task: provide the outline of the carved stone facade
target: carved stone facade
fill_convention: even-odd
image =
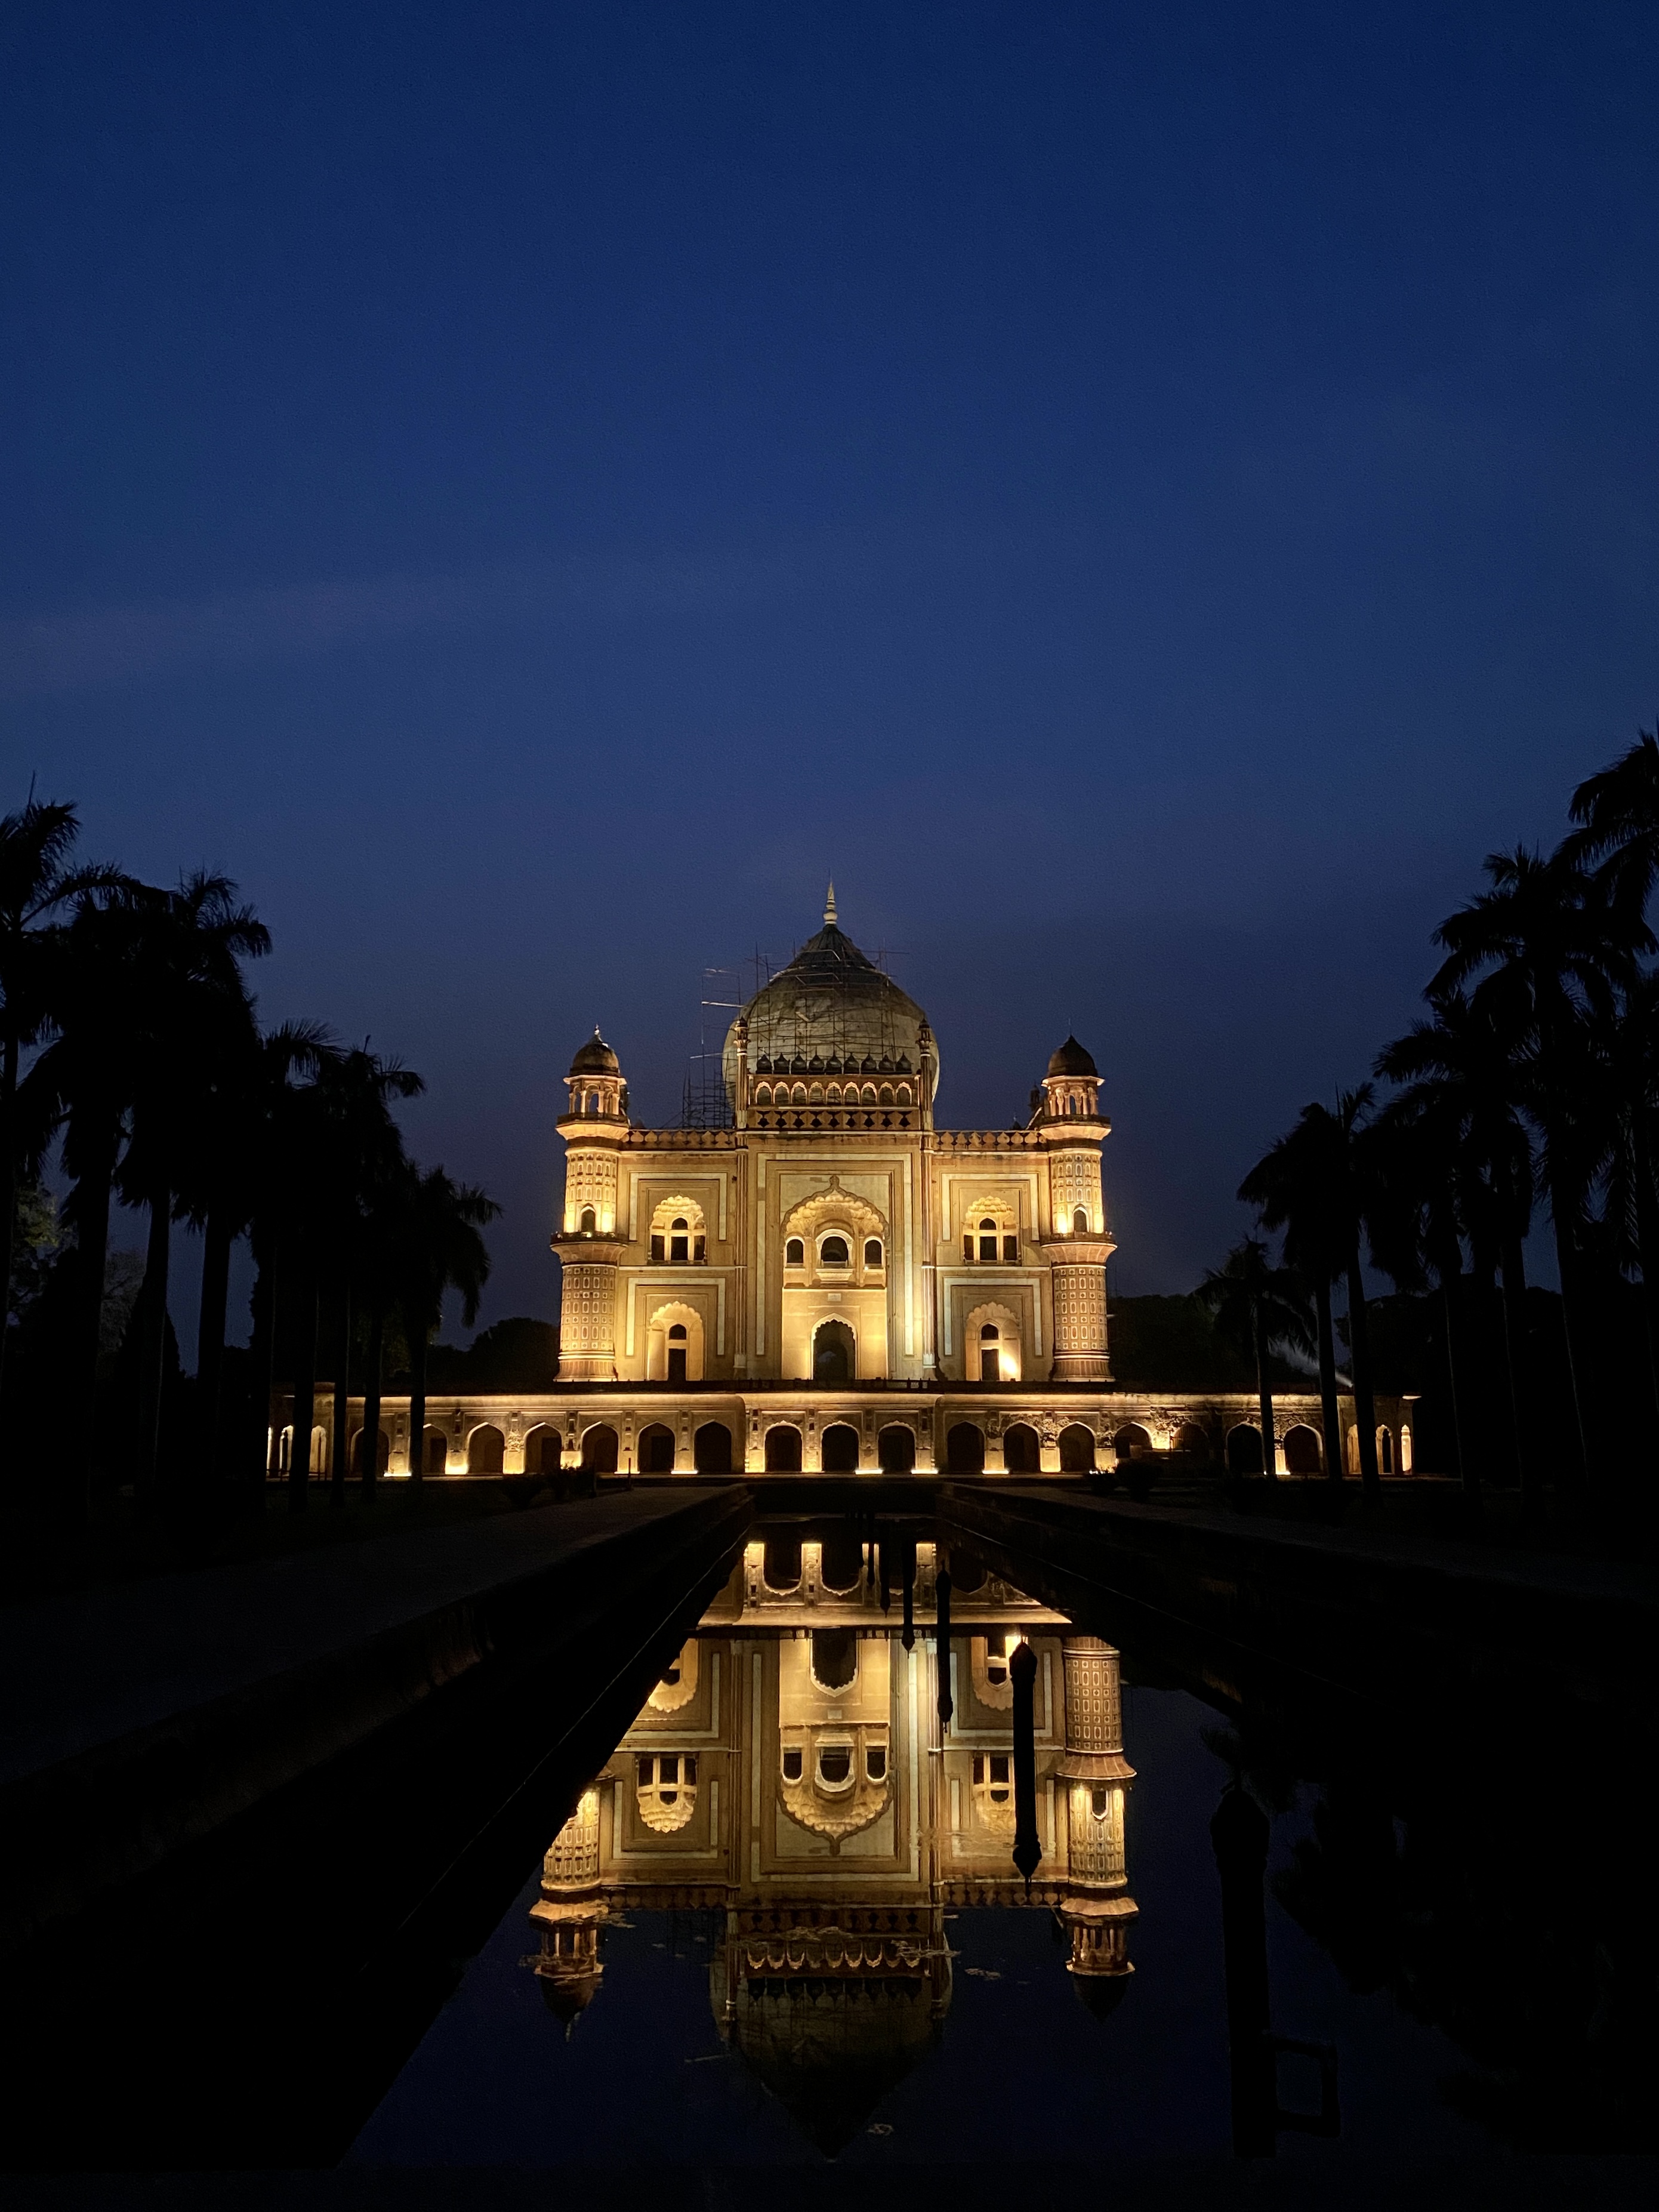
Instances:
[[[1101,1175],[1106,1119],[1094,1060],[1073,1037],[1054,1051],[1023,1121],[1003,1130],[950,1130],[936,1125],[940,1054],[926,1014],[836,927],[832,903],[823,930],[738,1013],[724,1047],[730,1127],[652,1130],[635,1124],[618,1057],[597,1033],[577,1051],[567,1079],[566,1184],[552,1244],[564,1273],[558,1386],[538,1396],[429,1397],[424,1439],[410,1438],[407,1400],[382,1399],[389,1473],[428,1472],[646,1474],[935,1472],[1078,1476],[1113,1462],[1261,1467],[1256,1401],[1244,1395],[1152,1395],[1113,1388],[1106,1266],[1114,1249]],[[1322,1472],[1321,1412],[1312,1393],[1276,1398],[1273,1465],[1280,1474]],[[1391,1470],[1413,1466],[1411,1400],[1378,1399],[1379,1456]],[[313,1462],[325,1470],[331,1416],[325,1391],[317,1408]],[[277,1404],[270,1465],[283,1468],[292,1444]],[[1345,1452],[1352,1444],[1352,1400],[1343,1398]]]
[[[865,2117],[846,2108],[854,2089],[868,2102],[927,2050],[952,2002],[951,1916],[986,1906],[1056,1913],[1071,1935],[1070,1971],[1091,2010],[1110,2009],[1134,1971],[1127,1953],[1137,1908],[1129,1893],[1122,1796],[1133,1771],[1123,1759],[1115,1653],[958,1552],[948,1559],[955,1585],[948,1653],[939,1652],[936,1597],[942,1559],[933,1543],[906,1540],[884,1572],[853,1522],[763,1525],[697,1631],[550,1846],[532,1919],[541,1945],[532,1964],[550,2010],[567,2021],[601,1995],[599,1935],[632,1911],[714,1910],[723,1930],[710,1972],[710,2000],[719,2030],[829,2151]],[[1013,1718],[1008,1658],[1023,1640],[1036,1654],[1033,1740],[1038,1862],[1029,1891],[1013,1866]],[[641,1812],[641,1789],[683,1788],[688,1769],[696,1775],[695,1803],[672,1828]],[[913,1635],[900,1632],[899,1580],[911,1577]],[[941,1665],[954,1684],[949,1719],[940,1718]]]

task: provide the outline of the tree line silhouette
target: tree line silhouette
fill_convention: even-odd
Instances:
[[[1443,957],[1424,991],[1428,1013],[1377,1055],[1373,1079],[1308,1108],[1246,1176],[1237,1195],[1257,1212],[1261,1233],[1242,1241],[1198,1293],[1236,1343],[1252,1351],[1269,1435],[1273,1350],[1317,1356],[1328,1474],[1341,1480],[1332,1286],[1342,1285],[1362,1481],[1372,1495],[1379,1489],[1367,1259],[1406,1297],[1433,1301],[1448,1418],[1443,1442],[1473,1504],[1485,1481],[1514,1485],[1531,1510],[1548,1482],[1604,1504],[1630,1495],[1637,1472],[1650,1473],[1659,1428],[1659,945],[1647,920],[1659,866],[1659,741],[1644,732],[1626,754],[1573,792],[1569,833],[1552,853],[1520,846],[1485,860],[1486,886],[1433,933]],[[1559,1286],[1559,1350],[1565,1420],[1552,1425],[1538,1403],[1551,1353],[1526,1273],[1526,1238],[1539,1219],[1549,1224]]]
[[[0,1482],[14,1497],[32,1466],[58,1471],[65,1499],[87,1510],[100,1482],[131,1481],[138,1498],[171,1505],[262,1500],[270,1463],[269,1411],[279,1347],[295,1397],[289,1500],[307,1504],[320,1346],[334,1376],[331,1491],[342,1500],[349,1449],[346,1382],[353,1369],[366,1406],[362,1437],[379,1437],[379,1401],[389,1352],[409,1370],[412,1437],[422,1436],[427,1355],[447,1291],[459,1291],[470,1327],[490,1266],[481,1231],[500,1211],[483,1190],[410,1159],[392,1109],[424,1088],[416,1073],[362,1047],[345,1048],[317,1022],[261,1029],[245,970],[270,949],[269,933],[225,877],[200,871],[161,890],[108,865],[77,865],[76,807],[31,800],[0,821]],[[200,1231],[202,1260],[196,1376],[183,1392],[167,1306],[173,1224]],[[137,1297],[112,1340],[110,1211],[116,1200],[146,1213],[148,1243]],[[232,1248],[247,1239],[254,1270],[250,1345],[226,1346]],[[70,1189],[60,1224],[42,1177],[55,1151]],[[380,1455],[362,1454],[363,1496],[373,1498]]]

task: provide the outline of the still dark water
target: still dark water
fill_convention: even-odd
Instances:
[[[1238,1757],[1218,1715],[1182,1690],[1135,1686],[1126,1654],[1122,1749],[1137,1772],[1126,1810],[1128,1881],[1139,1910],[1128,1945],[1134,1969],[1107,2018],[1085,2008],[1055,1911],[1000,1904],[945,1908],[949,2002],[935,2032],[900,2080],[874,2095],[837,2154],[841,2166],[951,2160],[1224,2153],[1232,2142],[1220,1882],[1208,1826]],[[726,1927],[720,1911],[620,1908],[605,1926],[598,1992],[569,2025],[549,2009],[534,1971],[538,1869],[359,2136],[349,2161],[358,2165],[587,2165],[619,2162],[821,2163],[827,2154],[721,2031],[711,1977]],[[1401,2154],[1513,2150],[1503,2089],[1443,2027],[1412,2016],[1397,1950],[1411,1920],[1407,1823],[1374,1803],[1365,1814],[1362,1896],[1342,1869],[1342,1802],[1319,1785],[1257,1775],[1253,1785],[1273,1814],[1265,1919],[1273,2028],[1279,2034],[1335,2048],[1342,2148]],[[1320,2101],[1315,2063],[1288,2055],[1279,2062],[1281,2101],[1304,2109]],[[1333,2142],[1286,2131],[1278,2155],[1306,2161],[1331,2157]],[[1392,1929],[1390,1957],[1380,1958],[1367,1913]],[[1447,2008],[1428,1989],[1416,2008],[1432,2017]]]

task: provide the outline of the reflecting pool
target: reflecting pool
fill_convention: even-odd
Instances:
[[[1427,2154],[1516,2147],[1637,2148],[1647,2129],[1634,2049],[1617,2021],[1620,1961],[1595,1967],[1594,1930],[1553,1926],[1541,1898],[1528,1929],[1534,1962],[1479,1949],[1516,1935],[1515,1868],[1479,1808],[1405,1796],[1351,1770],[1307,1779],[1282,1740],[1260,1739],[1121,1651],[915,1527],[794,1521],[759,1527],[729,1583],[702,1615],[356,2142],[355,2162],[392,2165],[1065,2160],[1208,2151],[1319,2159],[1334,2145]],[[1579,2021],[1559,2013],[1582,1954],[1603,1978],[1601,2045],[1571,2077],[1596,2021],[1594,1987]],[[1558,2015],[1540,2027],[1515,2014],[1544,1995]]]

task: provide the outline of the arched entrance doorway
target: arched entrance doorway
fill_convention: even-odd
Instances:
[[[813,1338],[813,1381],[819,1384],[831,1386],[849,1384],[854,1379],[855,1371],[855,1348],[853,1330],[844,1321],[830,1320],[818,1325]]]

